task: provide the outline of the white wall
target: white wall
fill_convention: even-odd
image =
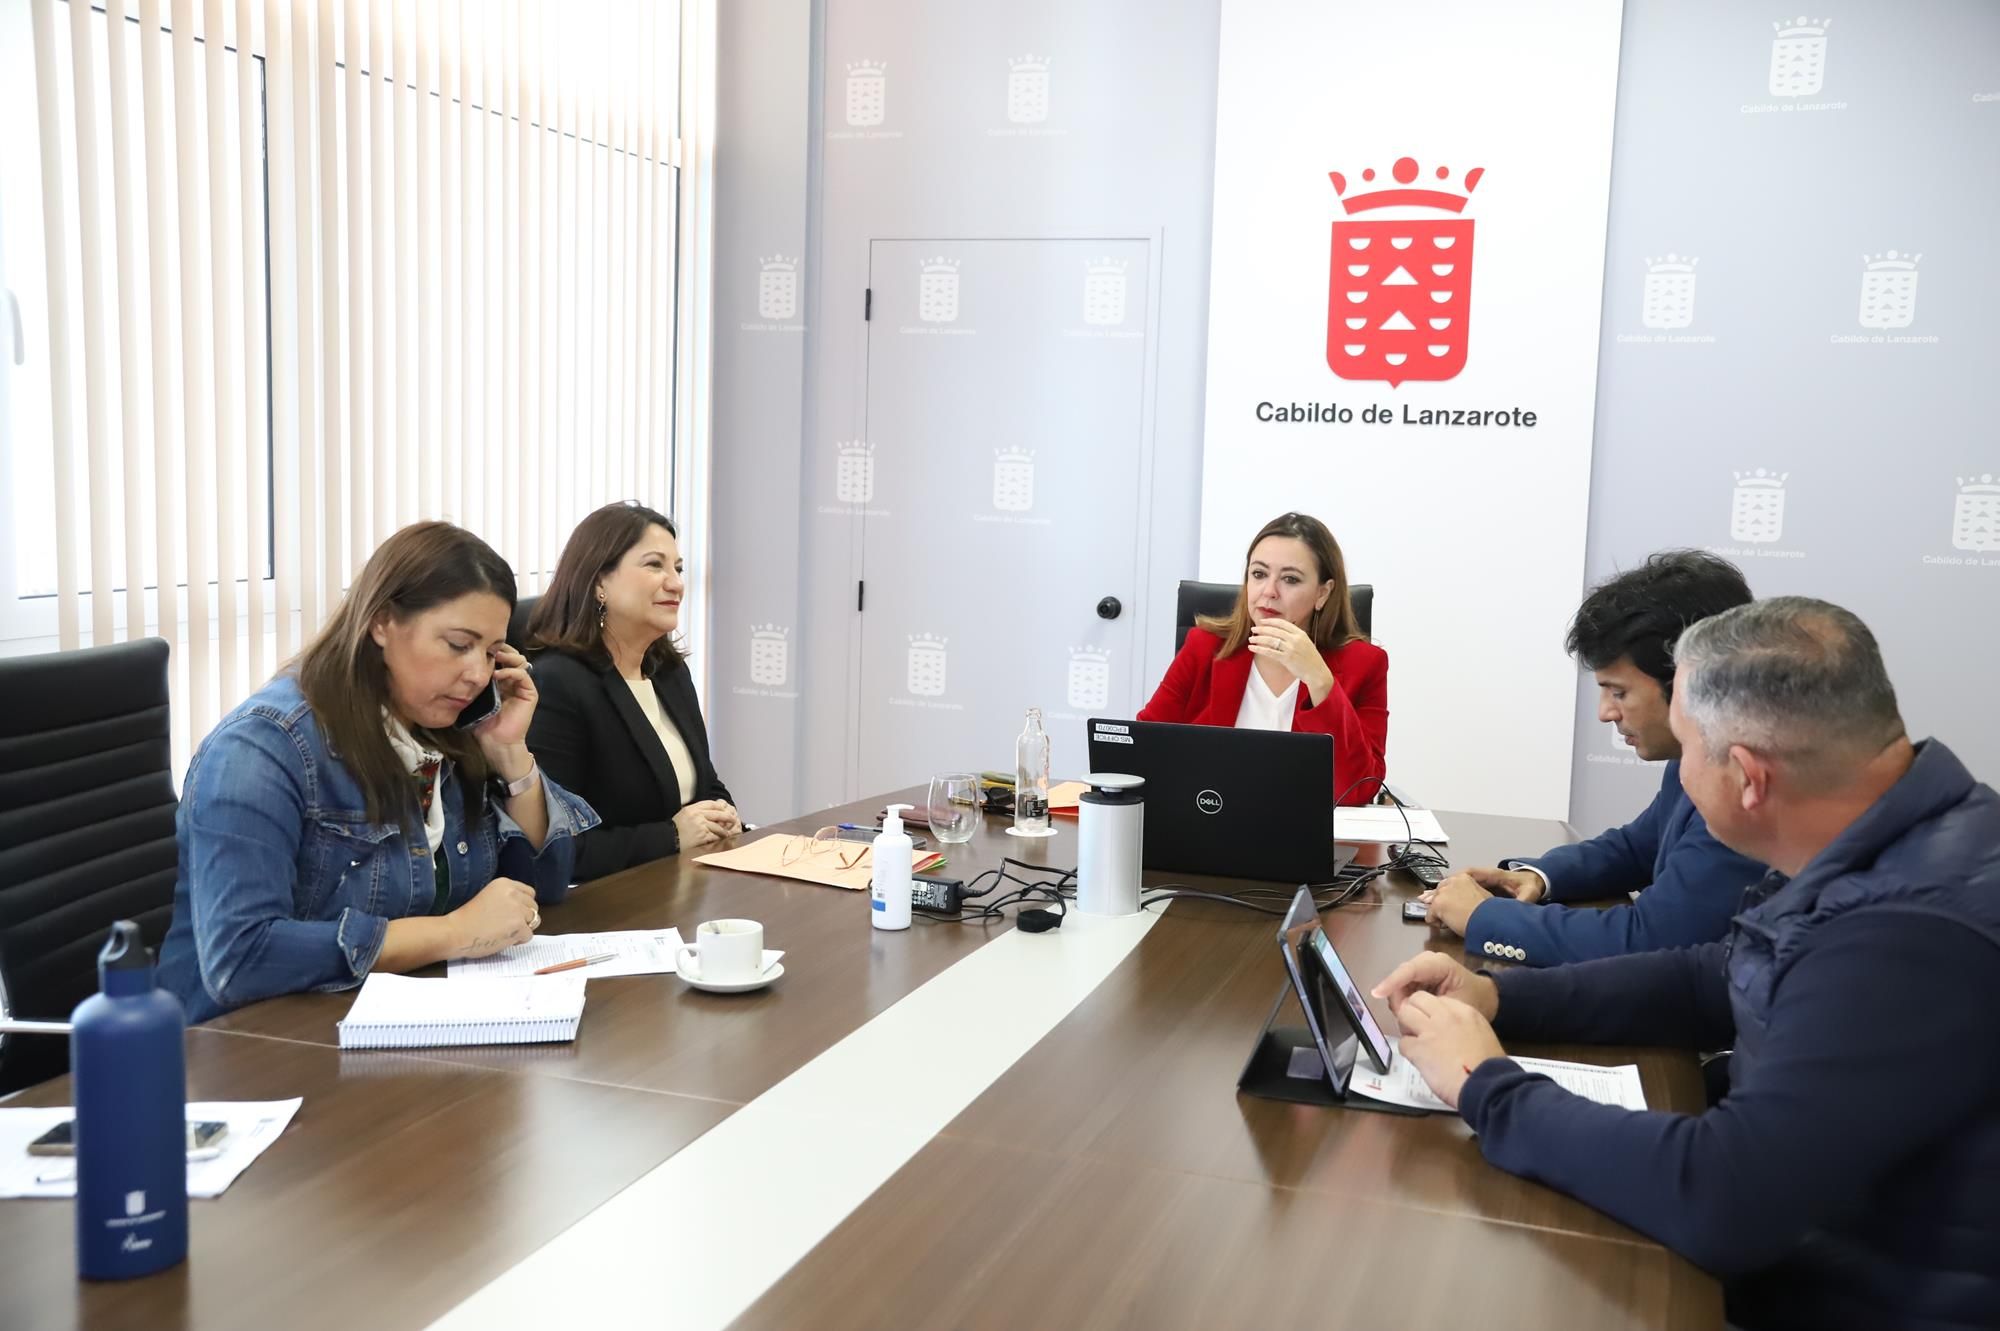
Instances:
[[[808,260],[809,199],[812,193],[813,7],[809,0],[727,0],[719,8],[713,355],[709,660],[693,664],[707,676],[704,700],[716,767],[752,821],[782,820],[803,808],[795,776],[799,743],[806,724],[795,680],[801,667],[801,468],[808,321],[815,317],[813,279],[818,265]],[[751,634],[762,624],[784,631],[791,662],[785,685],[763,686],[750,680]],[[793,315],[773,321],[760,314],[759,288],[766,259],[794,264]]]
[[[1852,608],[1878,636],[1911,733],[1941,736],[1982,780],[2000,780],[2000,719],[1990,682],[2000,640],[2000,548],[1955,523],[1981,503],[2000,507],[2000,491],[1978,488],[1980,475],[2000,476],[2000,327],[1993,318],[2000,266],[2000,6],[1981,0],[1843,5],[1823,33],[1821,86],[1782,96],[1770,91],[1773,44],[1813,40],[1772,30],[1797,11],[1760,12],[1725,0],[1628,0],[1610,220],[1587,574],[1594,581],[1669,545],[1714,548],[1740,564],[1756,595],[1815,595]],[[1574,825],[1589,832],[1628,818],[1657,787],[1661,773],[1609,744],[1588,686],[1578,694]],[[1864,328],[1859,320],[1866,254],[1921,252],[1905,328]],[[1660,328],[1644,306],[1652,260],[1670,253],[1698,260],[1685,327]],[[1737,510],[1738,475],[1755,483],[1781,479],[1769,523]]]
[[[1026,0],[1005,6],[939,5],[918,0],[731,0],[722,10],[717,262],[715,595],[708,717],[721,771],[753,819],[778,817],[839,800],[847,768],[850,638],[855,624],[851,519],[825,516],[801,499],[801,477],[818,478],[838,441],[855,438],[866,377],[862,300],[871,238],[1159,236],[1159,301],[1149,576],[1144,673],[1155,680],[1171,657],[1174,583],[1195,575],[1214,102],[1217,0],[1162,5],[1142,0]],[[1025,131],[1005,115],[1011,61],[1031,53],[1049,61],[1052,115]],[[888,108],[880,127],[856,131],[844,114],[848,65],[882,63]],[[762,257],[799,255],[797,318],[760,318]],[[782,630],[790,667],[784,686],[754,683],[750,667],[753,624]],[[997,734],[979,765],[1008,766],[1010,734]],[[967,535],[967,550],[984,561],[999,559],[1001,544]],[[976,590],[1005,612],[999,577]]]

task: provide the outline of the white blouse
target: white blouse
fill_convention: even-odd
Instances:
[[[1282,693],[1273,694],[1254,664],[1245,687],[1242,703],[1234,724],[1235,728],[1290,732],[1293,728],[1300,682],[1295,678]]]
[[[405,725],[384,709],[383,716],[389,742],[399,761],[415,776],[426,762],[441,762],[441,755],[421,746]],[[425,830],[431,854],[435,855],[445,837],[445,812],[443,799],[437,797],[436,787],[441,780],[441,766],[430,778],[432,794],[425,820]]]
[[[628,680],[627,683],[657,735],[678,778],[680,802],[684,805],[692,802],[695,793],[696,767],[690,750],[678,729],[664,711],[650,679]]]

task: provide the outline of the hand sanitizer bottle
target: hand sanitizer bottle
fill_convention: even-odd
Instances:
[[[1016,744],[1016,774],[1014,830],[1023,835],[1046,835],[1050,829],[1048,807],[1050,764],[1050,741],[1042,725],[1042,714],[1040,708],[1028,708],[1024,729]]]
[[[905,930],[911,926],[913,839],[905,832],[900,814],[913,806],[905,804],[890,804],[886,810],[882,830],[873,841],[871,899],[872,927],[881,930]]]

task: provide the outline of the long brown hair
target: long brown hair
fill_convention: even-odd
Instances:
[[[654,525],[662,528],[678,541],[677,528],[668,516],[633,502],[619,502],[603,506],[583,518],[565,545],[548,587],[535,606],[526,634],[529,648],[558,648],[600,665],[608,661],[596,593],[598,581],[613,570]],[[669,634],[650,645],[642,663],[642,674],[651,676],[668,663],[684,656]]]
[[[1248,595],[1249,562],[1258,545],[1269,536],[1281,536],[1300,540],[1311,552],[1319,569],[1315,584],[1331,580],[1334,585],[1324,605],[1313,611],[1305,627],[1315,646],[1324,654],[1363,637],[1352,603],[1342,553],[1330,530],[1317,518],[1291,511],[1268,522],[1254,537],[1246,551],[1244,574],[1233,610],[1228,617],[1200,616],[1196,625],[1223,640],[1217,657],[1226,657],[1246,646],[1253,623]]]
[[[368,819],[379,822],[391,817],[411,826],[418,806],[415,782],[391,748],[382,718],[390,702],[388,671],[381,647],[372,639],[371,628],[384,614],[399,622],[430,608],[475,592],[491,592],[513,609],[517,589],[511,567],[480,538],[447,522],[416,523],[393,534],[370,557],[336,612],[297,660],[296,670],[302,691],[329,746],[354,775],[364,794]],[[483,814],[488,767],[477,742],[468,732],[412,728],[418,742],[446,756],[460,772],[468,822]]]

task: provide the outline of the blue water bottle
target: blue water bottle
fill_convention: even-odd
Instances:
[[[124,1279],[147,1275],[180,1263],[186,1256],[188,1236],[184,1012],[177,998],[156,987],[153,963],[135,922],[119,921],[99,955],[100,993],[85,1000],[74,1012],[71,1045],[77,1186],[76,1225],[79,1275],[91,1279]]]

